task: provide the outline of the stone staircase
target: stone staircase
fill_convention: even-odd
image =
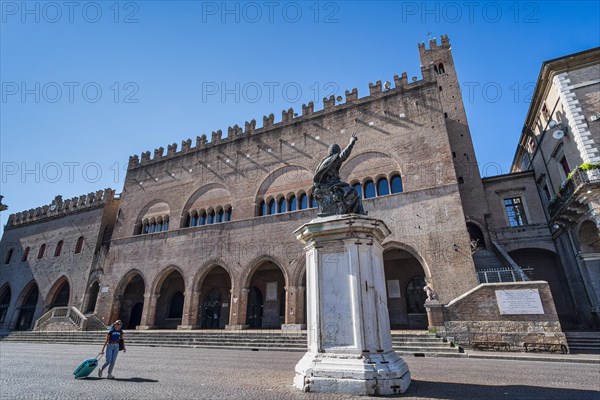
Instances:
[[[91,313],[84,314],[88,320],[86,328],[86,331],[102,331],[107,329],[107,328],[104,324],[95,314]]]
[[[501,261],[497,256],[492,250],[482,249],[478,249],[473,255],[473,260],[477,271],[485,270],[489,270],[501,268],[505,268]]]
[[[179,347],[246,350],[257,351],[284,351],[305,352],[307,347],[307,337],[305,331],[297,334],[283,335],[278,331],[263,332],[257,331],[243,331],[239,332],[217,331],[140,331],[132,330],[124,332],[127,346]],[[460,357],[465,356],[458,347],[454,347],[442,339],[426,333],[392,333],[393,349],[401,355],[412,355],[426,357]],[[102,344],[105,338],[105,330],[98,331],[82,331],[50,332],[38,331],[12,332],[0,340],[6,342],[51,343],[84,344]]]
[[[600,332],[565,332],[565,334],[570,352],[573,354],[600,354]]]

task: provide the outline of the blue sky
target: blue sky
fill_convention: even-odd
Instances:
[[[68,198],[111,186],[120,193],[129,156],[182,140],[232,126],[254,118],[261,127],[263,115],[274,113],[279,122],[282,109],[292,107],[300,113],[302,104],[314,100],[316,109],[322,108],[322,97],[357,87],[360,97],[368,95],[368,82],[392,80],[404,71],[420,78],[417,43],[448,33],[482,176],[508,172],[542,61],[599,46],[600,12],[599,2],[486,2],[290,2],[110,1],[38,2],[2,1],[0,33],[0,130],[1,192],[10,209],[0,215],[0,223],[4,225],[9,214],[50,203],[56,194]]]

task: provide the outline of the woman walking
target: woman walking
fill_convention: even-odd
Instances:
[[[114,323],[108,333],[101,353],[104,354],[106,349],[106,360],[103,366],[98,371],[98,375],[101,379],[104,369],[109,366],[107,379],[114,379],[112,373],[118,354],[120,347],[119,343],[122,342],[122,350],[126,352],[123,332],[121,329],[122,324],[120,320],[114,321]]]

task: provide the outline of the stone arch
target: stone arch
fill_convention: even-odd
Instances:
[[[387,286],[387,304],[391,327],[395,329],[427,329],[427,318],[424,306],[426,295],[422,289],[424,284],[417,288],[413,282],[431,281],[431,276],[429,270],[422,257],[410,246],[397,242],[389,242],[384,245],[384,265],[385,279]]]
[[[229,322],[232,306],[231,297],[232,299],[233,277],[231,271],[221,262],[211,262],[204,264],[194,284],[198,291],[193,295],[198,295],[198,308],[192,311],[198,314],[198,318],[197,325],[204,329],[224,329]]]
[[[306,257],[303,253],[295,262],[296,266],[295,271],[292,275],[291,281],[294,285],[299,286],[304,286],[305,282],[306,270]]]
[[[123,328],[133,329],[141,323],[142,312],[144,307],[144,296],[147,289],[146,280],[143,274],[138,269],[132,269],[126,273],[117,286],[115,293],[115,299],[117,300],[118,308],[116,314],[123,324]]]
[[[600,253],[600,232],[598,228],[594,222],[590,220],[584,220],[580,225],[578,231],[578,240],[580,245],[580,249],[582,253]]]
[[[246,323],[250,328],[261,329],[270,328],[279,329],[285,321],[285,315],[287,296],[281,296],[282,291],[288,286],[289,278],[286,270],[281,263],[272,257],[268,256],[262,256],[255,259],[247,270],[246,276],[243,276],[244,288],[247,288],[246,309]]]
[[[199,269],[192,281],[192,286],[194,290],[200,290],[202,283],[205,278],[215,267],[219,267],[225,270],[228,275],[232,285],[232,290],[235,282],[233,271],[220,259],[211,259],[203,264]]]
[[[0,327],[5,325],[8,320],[8,311],[12,302],[13,298],[13,294],[9,283],[8,282],[0,287]]]
[[[94,313],[100,289],[99,279],[95,278],[90,285],[88,285],[85,295],[85,304],[82,311],[85,313]]]
[[[70,281],[66,275],[61,275],[52,286],[46,297],[45,308],[49,310],[55,307],[67,306],[71,303],[72,291],[72,286]]]
[[[156,199],[146,204],[142,209],[138,215],[136,221],[140,222],[146,220],[150,220],[159,216],[163,217],[170,214],[170,208],[169,203],[161,199]]]
[[[216,183],[209,183],[194,191],[188,198],[182,210],[182,215],[192,210],[208,209],[210,207],[214,207],[221,206],[232,203],[232,198],[230,190],[222,184]]]
[[[28,330],[32,328],[36,315],[39,313],[40,303],[41,298],[38,286],[35,280],[31,280],[24,288],[21,292],[16,302],[18,313],[14,322],[14,330]]]
[[[382,152],[376,151],[364,151],[353,156],[344,163],[340,171],[340,177],[345,181],[360,180],[363,186],[365,182],[364,177],[373,177],[381,175],[381,177],[387,177],[389,171],[400,171],[399,175],[402,175],[400,166],[394,157]]]
[[[266,177],[258,188],[254,198],[257,205],[262,200],[271,197],[276,198],[280,195],[296,190],[300,187],[308,188],[314,183],[312,182],[313,174],[306,168],[298,166],[288,166],[277,169]]]
[[[575,304],[572,298],[567,282],[566,276],[559,258],[556,252],[541,248],[533,248],[529,247],[512,250],[508,252],[509,254],[519,266],[525,269],[532,268],[532,280],[542,280],[548,282],[559,318],[563,329],[574,329],[580,322],[580,318],[577,314]]]
[[[166,268],[155,278],[155,282],[152,286],[151,293],[158,296],[157,298],[154,319],[154,324],[150,320],[150,324],[159,328],[175,329],[182,321],[184,309],[184,299],[186,286],[184,272],[177,266],[171,265]]]
[[[487,248],[485,235],[481,225],[476,221],[468,219],[466,223],[467,229],[471,242],[477,241],[476,248],[481,249],[485,249]]]

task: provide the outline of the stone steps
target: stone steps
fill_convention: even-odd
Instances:
[[[178,347],[248,350],[257,351],[286,351],[305,352],[307,347],[307,337],[305,332],[289,336],[278,333],[255,333],[250,331],[246,333],[217,331],[211,332],[201,331],[189,332],[167,331],[125,331],[127,346]],[[403,355],[412,355],[432,357],[453,356],[463,356],[458,347],[454,347],[433,335],[418,333],[414,334],[392,334],[392,342],[394,350]],[[99,344],[103,342],[106,331],[64,332],[55,332],[31,331],[29,332],[12,332],[1,340],[9,342],[54,343],[85,344]]]
[[[565,332],[566,339],[571,353],[592,354],[600,354],[600,332]]]

